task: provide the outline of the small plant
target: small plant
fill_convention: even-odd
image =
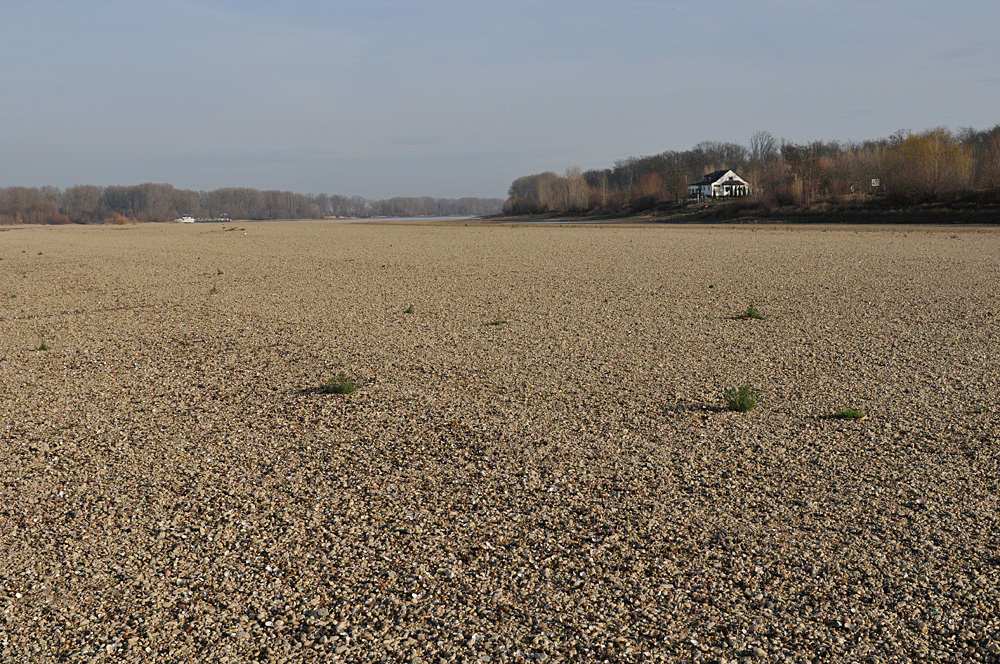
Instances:
[[[211,295],[212,294],[217,294],[218,292],[218,290],[216,285],[213,285],[212,289],[209,291]]]
[[[221,270],[217,270],[217,275],[219,276],[223,275],[223,271]]]
[[[46,344],[44,340],[42,340],[38,347],[35,349],[38,351],[45,351],[49,350],[49,346]]]
[[[838,419],[853,419],[858,420],[866,417],[866,413],[859,409],[847,407],[848,408],[842,408],[836,411],[834,417]]]
[[[754,301],[751,301],[746,309],[743,313],[741,317],[744,319],[765,320],[765,315],[758,310]]]
[[[404,314],[410,314],[414,313],[414,308],[412,304],[405,309],[403,311]]]
[[[508,324],[507,319],[499,318],[494,320],[487,323],[487,325],[492,326],[500,326]]]
[[[979,406],[973,409],[971,413],[979,415],[986,413],[987,411],[986,407],[983,405],[979,405]]]
[[[757,390],[748,383],[744,383],[739,386],[727,388],[724,393],[724,397],[727,407],[730,411],[741,412],[747,412],[753,409],[756,405],[759,394]]]
[[[345,372],[341,371],[338,375],[324,382],[320,385],[320,389],[323,393],[330,394],[350,394],[356,391],[357,387],[357,381],[353,378],[347,375]]]
[[[43,255],[43,252],[39,251],[38,254],[39,255]]]

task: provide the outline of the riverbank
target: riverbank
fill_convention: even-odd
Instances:
[[[660,210],[649,210],[638,212],[627,211],[616,213],[552,213],[528,215],[501,215],[485,218],[491,221],[514,223],[655,223],[684,224],[727,223],[865,225],[875,226],[918,225],[992,226],[1000,224],[1000,206],[989,205],[962,207],[952,207],[945,205],[905,206],[898,207],[884,206],[873,207],[851,206],[841,208],[830,206],[773,208],[740,201],[723,202],[698,205],[664,207]]]

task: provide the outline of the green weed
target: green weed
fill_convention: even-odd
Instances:
[[[842,408],[836,411],[834,415],[838,419],[861,419],[867,415],[863,410],[847,407],[849,408]]]
[[[724,397],[727,408],[731,411],[740,412],[747,412],[753,409],[756,405],[759,395],[758,391],[748,383],[744,383],[739,386],[727,388],[724,392]]]
[[[763,320],[765,319],[765,315],[757,309],[755,302],[751,301],[748,306],[746,310],[742,313],[741,317],[745,319]]]
[[[328,394],[350,394],[355,392],[357,388],[357,381],[353,378],[347,375],[345,372],[341,371],[338,375],[324,382],[320,386],[321,392]]]

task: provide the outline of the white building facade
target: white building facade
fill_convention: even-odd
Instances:
[[[689,198],[701,200],[711,198],[731,198],[748,196],[751,192],[751,185],[731,170],[719,170],[704,176],[703,180],[688,185],[688,192]]]

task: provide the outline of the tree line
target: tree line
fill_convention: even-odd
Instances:
[[[183,215],[213,218],[227,216],[233,219],[316,219],[332,217],[367,218],[385,216],[483,216],[500,214],[503,199],[466,198],[398,197],[381,200],[370,200],[357,196],[299,194],[294,192],[245,188],[223,188],[208,192],[178,189],[169,184],[146,183],[132,186],[108,186],[78,185],[61,190],[50,186],[36,188],[12,186],[0,189],[0,225],[35,224],[90,224],[170,221]]]
[[[933,128],[916,134],[906,129],[885,138],[856,142],[822,141],[800,144],[777,139],[765,130],[755,133],[746,144],[706,141],[684,151],[669,151],[649,156],[634,156],[616,161],[610,168],[585,171],[570,167],[563,175],[547,172],[519,177],[511,185],[504,206],[504,214],[585,213],[622,213],[679,207],[687,203],[688,185],[717,170],[732,169],[751,184],[753,204],[765,210],[790,206],[808,209],[818,205],[841,206],[877,199],[893,205],[910,205],[961,199],[1000,201],[1000,124],[988,130]]]

